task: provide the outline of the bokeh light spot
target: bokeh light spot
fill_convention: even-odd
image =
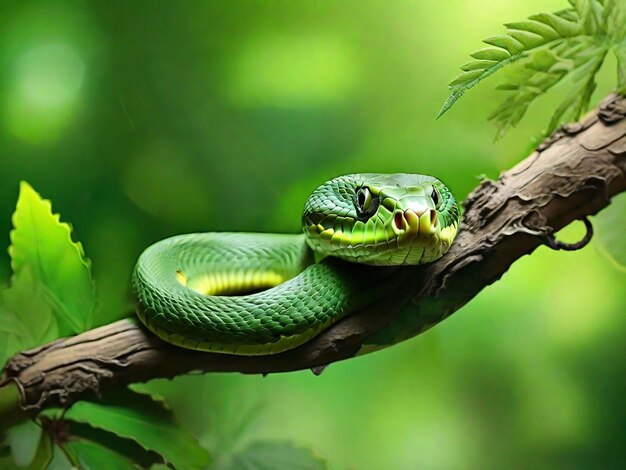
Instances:
[[[333,105],[345,98],[353,89],[357,82],[358,70],[356,59],[348,46],[337,38],[301,35],[292,37],[275,35],[257,38],[243,48],[239,54],[227,69],[226,86],[227,95],[234,104],[245,106],[300,107]]]
[[[60,43],[40,45],[29,49],[18,57],[14,66],[5,111],[6,125],[13,135],[23,140],[33,143],[41,143],[55,140],[59,135],[71,122],[76,113],[79,96],[85,73],[85,63],[70,45]]]

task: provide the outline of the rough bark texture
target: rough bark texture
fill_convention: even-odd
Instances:
[[[411,336],[444,319],[470,300],[482,289],[500,278],[514,261],[538,247],[553,233],[575,220],[594,214],[609,204],[610,198],[626,189],[626,98],[611,96],[598,109],[573,125],[564,126],[521,163],[502,174],[497,181],[485,180],[466,199],[461,232],[449,253],[436,263],[420,267],[403,269],[395,293],[396,304],[386,301],[344,319],[301,347],[278,355],[258,357],[235,356],[188,351],[166,344],[132,320],[124,320],[17,354],[7,363],[0,385],[16,384],[20,392],[23,409],[35,411],[47,406],[58,404],[66,405],[78,399],[95,394],[106,388],[161,377],[170,377],[196,370],[209,372],[228,371],[265,374],[310,368],[317,373],[327,364],[354,356],[365,339],[385,334],[385,327],[401,320],[410,305],[410,313],[424,320],[406,335]]]

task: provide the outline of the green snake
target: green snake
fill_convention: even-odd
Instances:
[[[415,265],[434,261],[447,252],[455,237],[459,226],[460,210],[452,194],[444,184],[434,177],[415,174],[365,174],[340,175],[317,188],[306,201],[302,215],[303,234],[241,233],[199,233],[180,235],[162,240],[149,247],[140,255],[133,274],[133,287],[137,301],[137,314],[146,327],[165,341],[190,349],[242,355],[262,355],[279,353],[303,344],[340,319],[362,308],[385,293],[393,282],[389,269],[374,266]]]

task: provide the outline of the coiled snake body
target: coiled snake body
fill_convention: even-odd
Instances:
[[[304,343],[341,318],[363,307],[382,295],[393,281],[387,269],[368,266],[416,265],[436,260],[447,252],[456,235],[459,223],[459,208],[449,189],[435,177],[412,174],[353,174],[335,178],[319,186],[306,201],[302,217],[303,235],[245,233],[199,233],[176,236],[157,242],[141,253],[133,274],[133,286],[137,300],[139,318],[153,332],[166,341],[190,349],[236,354],[255,355],[279,353]],[[329,260],[319,261],[328,255],[348,262]]]

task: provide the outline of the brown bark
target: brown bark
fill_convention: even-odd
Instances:
[[[554,232],[574,221],[596,213],[610,203],[610,198],[626,189],[626,98],[611,96],[598,109],[573,125],[564,126],[517,166],[503,173],[497,181],[485,180],[467,197],[461,231],[449,253],[440,260],[429,265],[402,269],[395,289],[387,299],[339,322],[309,342],[293,350],[273,356],[251,357],[192,352],[166,344],[132,320],[123,320],[68,338],[58,340],[33,350],[18,353],[7,363],[0,385],[17,384],[24,409],[35,411],[54,404],[67,404],[110,387],[162,377],[170,377],[196,370],[208,372],[234,371],[261,374],[310,368],[317,373],[326,364],[353,357],[366,338],[385,333],[385,327],[401,321],[408,305],[412,316],[418,315],[423,323],[405,334],[410,337],[445,318],[469,301],[481,290],[501,277],[515,260],[537,248]]]

